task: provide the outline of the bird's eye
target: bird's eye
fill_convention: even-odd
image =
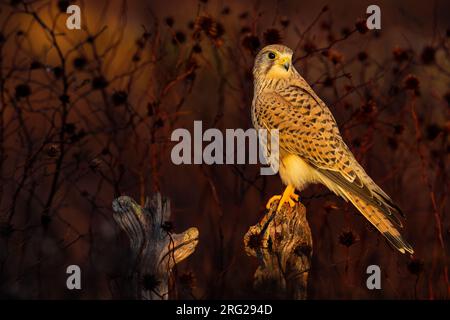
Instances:
[[[268,54],[269,59],[273,60],[274,58],[275,60],[276,55],[274,54],[276,53],[270,52]]]

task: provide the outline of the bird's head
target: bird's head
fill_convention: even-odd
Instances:
[[[291,73],[293,68],[292,63],[292,59],[293,51],[289,48],[283,45],[268,45],[259,51],[255,59],[255,63],[253,69],[253,74],[256,79],[272,79],[287,78]]]

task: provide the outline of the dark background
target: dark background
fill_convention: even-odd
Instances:
[[[44,299],[66,298],[97,299],[121,298],[116,285],[123,275],[127,256],[127,241],[112,219],[111,201],[118,195],[130,195],[142,204],[146,195],[159,191],[171,199],[175,233],[194,225],[200,230],[200,241],[194,254],[176,268],[177,283],[171,298],[252,298],[251,284],[257,261],[245,255],[242,242],[245,232],[262,217],[268,197],[283,190],[279,177],[260,177],[258,165],[176,166],[170,162],[170,133],[181,126],[192,130],[194,120],[203,120],[203,128],[251,128],[250,109],[253,92],[251,70],[255,53],[267,43],[284,43],[295,50],[296,67],[333,111],[344,139],[372,178],[398,203],[407,216],[403,233],[417,251],[412,259],[391,249],[382,237],[368,225],[355,209],[320,186],[311,186],[301,194],[312,230],[314,244],[313,263],[309,283],[310,299],[448,299],[450,221],[448,205],[449,181],[448,177],[450,88],[450,6],[448,1],[380,1],[382,24],[381,31],[365,31],[366,1],[75,1],[82,9],[82,31],[65,29],[65,9],[71,1],[0,1],[0,293],[2,297]],[[82,291],[67,291],[65,268],[72,263],[82,266]],[[382,267],[382,290],[367,291],[365,270],[370,263]]]

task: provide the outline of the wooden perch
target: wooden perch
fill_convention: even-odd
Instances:
[[[292,208],[285,204],[280,211],[275,213],[279,202],[275,201],[269,211],[257,225],[250,227],[244,238],[244,243],[247,254],[257,258],[259,265],[254,275],[254,288],[261,298],[282,299],[291,299],[302,300],[307,298],[307,281],[311,264],[312,248],[312,235],[306,217],[306,208],[299,202]]]
[[[190,228],[180,234],[171,233],[170,216],[170,202],[158,193],[151,199],[147,199],[144,209],[130,197],[122,196],[114,200],[112,204],[114,213],[113,218],[129,237],[132,254],[132,267],[130,275],[132,283],[132,296],[138,299],[153,300],[168,299],[170,274],[173,267],[193,253],[198,243],[198,228]]]

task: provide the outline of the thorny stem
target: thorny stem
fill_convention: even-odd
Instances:
[[[421,129],[420,124],[415,108],[416,97],[414,94],[411,100],[411,114],[415,125],[417,146],[417,152],[419,156],[421,164],[421,176],[423,181],[428,188],[428,192],[433,210],[435,223],[436,235],[440,246],[442,250],[442,254],[444,259],[444,267],[443,274],[445,282],[447,289],[447,296],[450,296],[450,290],[448,274],[448,267],[445,244],[443,239],[442,230],[442,224],[441,215],[437,206],[435,194],[427,173],[427,161],[424,153],[421,147]]]

